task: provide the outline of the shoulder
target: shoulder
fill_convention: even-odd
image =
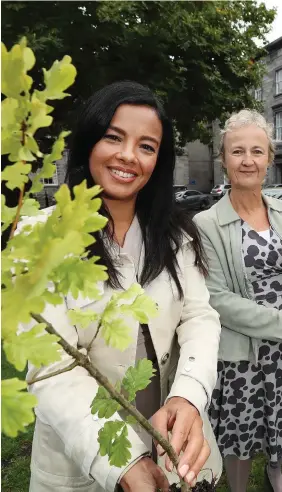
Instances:
[[[218,221],[217,216],[217,211],[218,203],[215,203],[210,209],[203,211],[199,213],[194,216],[193,220],[198,228],[202,229],[203,228],[204,229],[210,225],[215,223]]]
[[[269,208],[275,211],[282,213],[282,200],[269,196],[268,196],[263,193],[263,199]]]

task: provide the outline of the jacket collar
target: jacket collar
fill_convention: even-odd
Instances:
[[[238,220],[241,220],[239,216],[232,206],[228,192],[224,196],[215,206],[218,219],[220,227],[229,224]],[[274,210],[282,213],[282,201],[262,194],[263,199],[268,209]]]

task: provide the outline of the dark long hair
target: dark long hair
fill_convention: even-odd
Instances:
[[[136,212],[141,228],[145,249],[144,265],[140,280],[141,285],[146,285],[153,280],[166,268],[176,284],[180,299],[183,294],[177,271],[178,267],[176,254],[180,247],[185,233],[191,236],[193,240],[191,244],[195,254],[195,264],[204,275],[206,271],[206,265],[203,250],[198,232],[188,213],[176,206],[174,198],[173,185],[173,177],[175,165],[175,153],[173,129],[170,121],[167,117],[161,104],[150,89],[138,83],[130,81],[124,81],[111,84],[94,93],[86,102],[77,120],[70,147],[66,179],[71,189],[85,179],[89,187],[94,185],[89,166],[89,157],[94,146],[104,135],[118,107],[123,104],[144,105],[151,107],[155,110],[162,124],[163,135],[155,168],[149,181],[139,192],[136,202]],[[108,282],[114,288],[120,288],[119,274],[114,265],[110,252],[104,243],[102,235],[97,235],[95,244],[90,247],[90,253],[101,257],[101,263],[107,267],[109,278]],[[109,212],[103,204],[100,212],[112,221]]]

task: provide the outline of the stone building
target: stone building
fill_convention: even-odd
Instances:
[[[36,195],[37,198],[41,206],[41,208],[45,208],[50,206],[55,203],[53,198],[55,193],[58,189],[60,185],[64,183],[66,173],[67,153],[67,149],[63,154],[62,159],[56,162],[56,171],[52,178],[44,179],[44,186],[43,190]]]
[[[261,87],[254,90],[254,97],[263,103],[264,113],[265,118],[274,125],[274,133],[276,144],[276,151],[273,165],[269,170],[267,181],[268,184],[278,183],[282,183],[282,37],[281,37],[266,46],[268,53],[262,62],[266,64],[267,71],[263,79]]]
[[[266,72],[263,78],[261,87],[254,89],[253,94],[255,98],[263,103],[264,115],[268,121],[274,125],[274,131],[276,143],[276,151],[273,165],[269,169],[266,181],[267,184],[282,183],[282,36],[266,46],[268,53],[262,61],[266,66]],[[225,179],[223,174],[221,162],[218,155],[219,141],[219,121],[213,121],[213,140],[211,146],[204,145],[197,141],[188,143],[185,148],[185,156],[177,158],[177,162],[175,174],[175,183],[188,185],[189,188],[195,188],[201,191],[207,191],[211,189],[214,184],[224,183]]]

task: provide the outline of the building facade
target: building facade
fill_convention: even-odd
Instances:
[[[261,62],[265,64],[266,70],[261,86],[253,90],[253,96],[263,104],[263,113],[268,122],[274,124],[274,136],[276,144],[276,150],[273,164],[269,169],[266,180],[266,184],[282,183],[282,37],[281,37],[266,46],[268,53]],[[216,184],[226,183],[223,171],[221,161],[218,154],[220,135],[219,121],[214,121],[212,126],[213,128],[213,138],[211,146],[204,145],[197,141],[188,143],[185,148],[185,156],[179,157],[177,161],[175,175],[175,183],[188,185],[189,188],[195,188],[201,191],[208,191]]]
[[[281,37],[266,46],[268,53],[263,62],[266,66],[266,74],[264,75],[261,87],[256,88],[253,94],[255,98],[263,103],[264,115],[267,121],[273,124],[274,128],[274,136],[276,143],[276,150],[273,164],[269,169],[268,175],[266,180],[267,184],[282,183],[282,37]]]

